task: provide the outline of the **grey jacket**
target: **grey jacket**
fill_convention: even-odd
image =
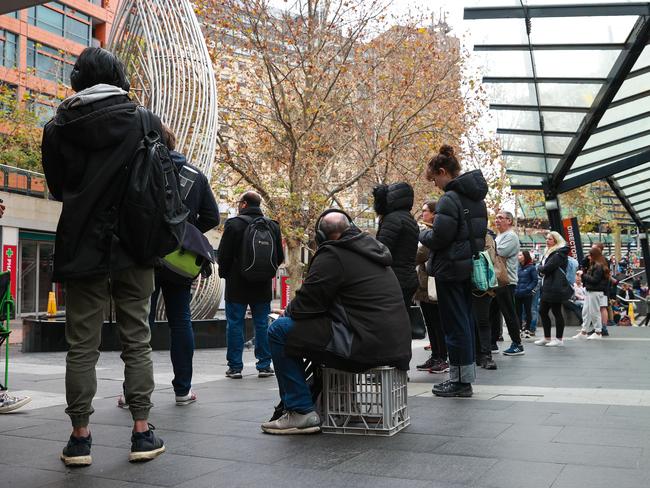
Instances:
[[[506,259],[506,263],[509,281],[509,285],[516,285],[518,281],[518,259],[517,257],[520,250],[520,244],[516,233],[512,229],[497,235],[496,240],[496,250],[498,255]]]

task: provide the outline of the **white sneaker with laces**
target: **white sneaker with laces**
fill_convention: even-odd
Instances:
[[[595,332],[589,336],[588,339],[589,340],[597,340],[602,339],[602,333],[600,332]]]
[[[29,403],[32,399],[28,396],[21,397],[9,395],[7,392],[0,392],[0,414],[7,413],[16,410]]]
[[[175,396],[176,405],[179,406],[184,406],[196,402],[197,398],[197,396],[191,389],[186,396]]]
[[[535,345],[541,346],[545,346],[546,344],[551,342],[551,341],[545,338],[542,338],[534,342]]]
[[[572,336],[572,339],[577,339],[575,340],[582,339],[587,339],[588,337],[587,333],[583,331],[579,331],[576,335]]]
[[[555,347],[564,346],[564,343],[562,339],[559,339],[555,338],[546,344],[544,345],[547,347]]]

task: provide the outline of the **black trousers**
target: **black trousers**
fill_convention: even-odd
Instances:
[[[420,304],[424,317],[431,346],[431,357],[434,359],[443,360],[447,361],[447,350],[444,333],[443,331],[437,303],[433,303],[421,301]]]
[[[552,303],[541,300],[540,302],[539,315],[543,324],[545,338],[551,338],[551,320],[549,315],[549,311],[552,311],[555,320],[556,332],[556,339],[562,339],[565,326],[564,318],[562,314],[562,303]]]
[[[514,293],[515,285],[507,285],[507,286],[496,288],[496,300],[500,310],[503,315],[511,341],[516,344],[521,344],[520,329],[520,324],[519,319],[515,311]]]
[[[484,357],[491,357],[492,333],[490,319],[490,306],[493,300],[492,296],[486,294],[482,296],[472,296],[472,305],[476,328],[476,344],[477,358]]]
[[[498,338],[502,336],[502,317],[497,301],[493,298],[491,301],[489,311],[489,317],[491,332],[491,345],[496,346]]]
[[[530,325],[532,317],[532,305],[533,295],[526,295],[528,296],[515,297],[515,306],[517,314],[520,324],[524,324],[524,314],[526,318],[526,325],[525,329],[530,331]]]

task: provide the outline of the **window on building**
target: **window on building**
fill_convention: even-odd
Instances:
[[[76,60],[76,57],[52,47],[38,43],[31,39],[27,40],[27,67],[32,69],[34,75],[44,79],[69,84],[69,75]]]
[[[0,29],[0,66],[12,68],[16,66],[17,37],[14,33]]]
[[[60,102],[56,97],[37,92],[27,91],[25,100],[29,109],[36,114],[40,126],[43,126],[53,117]]]
[[[15,12],[11,12],[4,15],[11,18],[19,19],[19,12],[17,11],[13,11]]]
[[[92,23],[90,17],[77,11],[70,7],[62,5],[57,2],[50,2],[45,5],[39,5],[29,8],[28,13],[28,20],[31,24],[68,39],[86,46],[90,46],[91,40]]]

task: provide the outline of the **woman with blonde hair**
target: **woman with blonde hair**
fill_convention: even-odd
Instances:
[[[545,338],[535,341],[536,345],[551,347],[564,346],[563,335],[565,325],[562,313],[562,304],[572,296],[573,292],[566,275],[568,260],[569,249],[563,237],[554,230],[546,234],[546,243],[547,247],[538,269],[538,273],[542,277],[541,296],[539,311],[539,316],[542,320]],[[556,336],[553,340],[551,334],[551,320],[548,311],[552,311],[555,320]]]

